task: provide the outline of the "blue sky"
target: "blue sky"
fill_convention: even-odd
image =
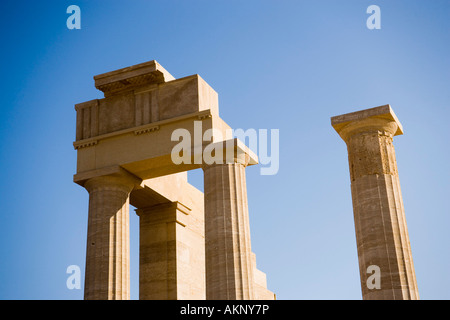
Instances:
[[[199,73],[218,93],[221,117],[233,128],[280,129],[280,170],[275,176],[261,176],[258,167],[248,167],[247,177],[252,243],[259,269],[267,273],[268,287],[281,299],[361,299],[346,146],[330,125],[331,116],[390,103],[404,127],[404,135],[396,137],[394,141],[419,292],[422,299],[450,299],[450,241],[449,178],[450,54],[450,1],[401,1],[362,0],[336,1],[264,0],[226,1],[19,1],[3,0],[0,5],[1,62],[0,135],[0,194],[2,206],[0,230],[0,299],[83,299],[83,290],[69,290],[66,286],[66,267],[78,264],[84,272],[88,198],[87,191],[72,182],[76,167],[76,153],[72,145],[75,138],[75,104],[103,96],[94,86],[93,75],[155,59],[177,78]],[[138,298],[138,218],[131,209],[131,277],[132,299]],[[381,30],[368,30],[366,8],[373,3],[381,7]],[[81,7],[81,30],[68,30],[66,9],[71,3]],[[189,177],[193,184],[202,189],[201,171],[193,171]]]

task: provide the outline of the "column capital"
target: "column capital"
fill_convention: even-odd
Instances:
[[[202,147],[201,154],[203,161],[203,168],[213,165],[234,164],[241,164],[246,167],[247,166],[258,164],[258,158],[256,154],[246,146],[243,142],[236,138],[235,138],[212,143]],[[200,157],[199,150],[194,150],[194,160],[196,157]],[[210,152],[214,150],[214,155]],[[217,155],[219,151],[221,154]]]
[[[345,142],[347,143],[351,136],[362,133],[377,133],[383,135],[394,136],[403,134],[403,128],[390,105],[385,105],[377,107],[332,117],[331,119],[331,123],[333,127]]]
[[[115,190],[119,189],[125,192],[125,193],[129,193],[137,186],[142,182],[140,179],[123,169],[121,169],[114,173],[104,175],[96,176],[90,178],[85,181],[83,186],[87,189],[88,192],[91,192],[95,190]]]

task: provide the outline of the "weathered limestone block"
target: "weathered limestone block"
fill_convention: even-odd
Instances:
[[[419,298],[408,233],[393,143],[393,137],[403,133],[402,127],[390,106],[386,105],[339,116],[332,118],[332,125],[347,144],[356,235],[363,299],[372,300],[388,299],[393,300],[419,299]],[[372,273],[371,265],[380,269],[380,284],[379,289],[367,283]]]
[[[194,212],[188,207],[179,202],[169,202],[164,204],[138,209],[136,211],[140,218],[140,272],[139,299],[144,300],[172,300],[205,299],[204,245],[203,226],[203,212]]]
[[[175,79],[155,61],[151,61],[131,67],[136,69],[125,68],[99,75],[94,77],[96,86],[104,92],[106,98],[93,100],[77,104],[75,108],[77,112],[76,141],[80,141],[136,127],[140,130],[151,130],[150,124],[208,110],[214,115],[218,115],[218,94],[198,75],[193,75],[178,79]],[[83,146],[79,142],[75,146]]]
[[[256,256],[253,252],[252,254],[252,258],[254,273],[254,284],[255,296],[255,300],[275,300],[276,298],[275,294],[269,290],[267,288],[267,279],[266,274],[258,269],[257,270],[256,260]]]

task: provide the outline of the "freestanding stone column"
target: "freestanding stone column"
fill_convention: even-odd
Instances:
[[[130,298],[130,270],[129,247],[129,195],[134,186],[134,179],[125,175],[110,175],[92,178],[86,181],[85,186],[89,193],[89,208],[86,263],[85,286],[85,300],[118,300]]]
[[[331,118],[332,125],[347,144],[357,245],[363,299],[372,300],[400,300],[419,299],[419,297],[402,199],[393,142],[393,136],[403,134],[402,127],[390,106],[386,105],[378,107],[342,115]]]
[[[221,164],[217,163],[203,166],[204,176],[205,218],[205,244],[206,266],[206,300],[241,300],[254,299],[254,271],[252,259],[248,209],[245,169],[248,163],[248,155],[240,153],[230,162]]]

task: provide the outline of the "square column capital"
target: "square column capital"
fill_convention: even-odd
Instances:
[[[343,139],[345,142],[352,135],[359,132],[368,131],[383,131],[388,133],[393,136],[403,134],[403,128],[401,124],[390,105],[390,104],[381,106],[349,113],[332,117],[331,120],[331,124],[333,127]]]
[[[232,139],[230,139],[204,145],[199,148],[194,147],[193,153],[194,161],[202,156],[203,161],[203,165],[230,164],[239,163],[248,166],[258,164],[258,156],[241,141],[237,137]]]

